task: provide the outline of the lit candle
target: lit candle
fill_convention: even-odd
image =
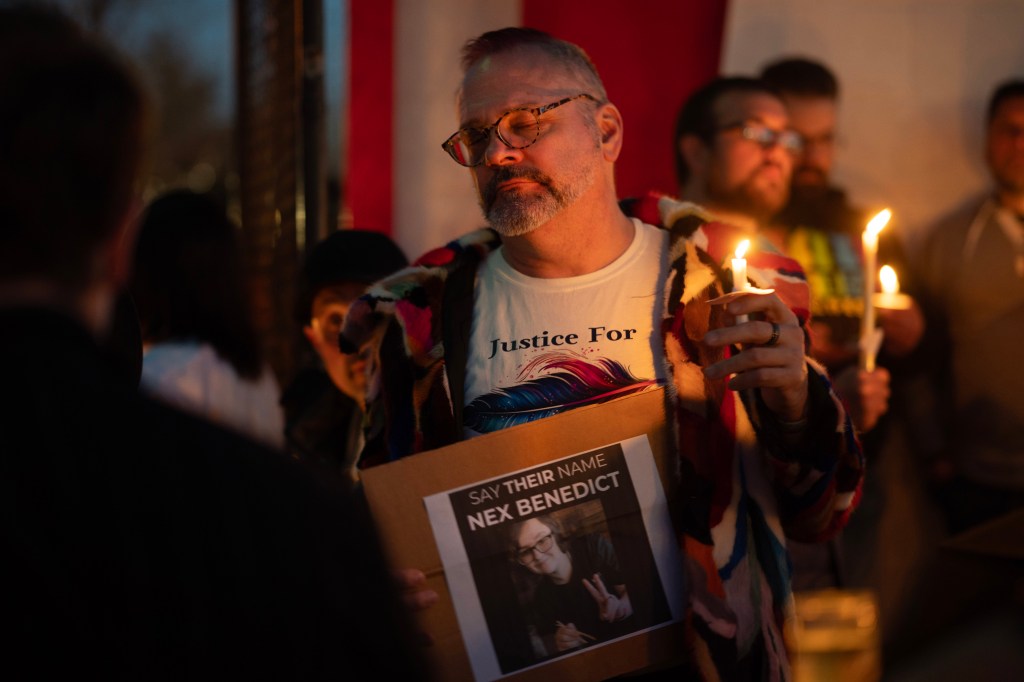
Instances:
[[[750,288],[747,277],[747,263],[744,257],[750,245],[750,239],[745,239],[740,242],[735,251],[735,256],[732,260],[733,292],[745,291]],[[748,315],[744,314],[736,317],[737,324],[748,322]]]
[[[883,265],[879,271],[879,278],[882,288],[882,293],[874,294],[873,299],[874,306],[879,309],[896,310],[906,310],[912,306],[912,298],[900,292],[899,280],[895,271],[890,265]]]
[[[881,211],[871,219],[862,235],[863,256],[864,302],[864,310],[862,319],[860,339],[860,364],[863,369],[873,370],[875,357],[880,341],[876,344],[875,321],[875,314],[873,302],[878,241],[878,235],[891,218],[891,211],[886,209]]]

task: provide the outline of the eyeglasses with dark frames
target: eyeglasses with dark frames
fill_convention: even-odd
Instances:
[[[766,150],[776,145],[781,146],[784,150],[793,155],[799,154],[803,150],[804,142],[800,134],[792,130],[775,130],[759,123],[739,122],[719,127],[718,133],[733,130],[739,130],[742,137],[757,144]]]
[[[536,554],[547,554],[552,549],[554,541],[553,534],[549,533],[539,539],[537,542],[530,546],[517,549],[516,556],[519,563],[525,565],[536,561]]]
[[[595,98],[586,92],[537,107],[516,108],[502,114],[492,125],[481,128],[462,128],[451,136],[442,144],[442,148],[459,164],[468,167],[478,166],[483,162],[490,139],[490,135],[493,130],[504,145],[513,149],[522,149],[530,146],[539,138],[541,130],[540,117],[545,113],[570,102],[583,98],[598,102]]]

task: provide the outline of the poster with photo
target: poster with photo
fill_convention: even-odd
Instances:
[[[680,583],[678,550],[670,524],[666,500],[647,438],[641,436],[425,497],[425,502],[473,673],[476,680],[498,679],[564,657],[591,651],[612,642],[679,621]]]

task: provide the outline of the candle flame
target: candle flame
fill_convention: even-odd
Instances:
[[[899,283],[897,275],[894,269],[888,265],[884,265],[880,268],[879,277],[883,292],[887,294],[894,294],[899,293]]]
[[[735,251],[735,258],[739,259],[743,259],[750,245],[750,239],[745,239],[740,242]]]
[[[888,223],[892,214],[889,209],[884,209],[874,216],[869,222],[867,226],[867,231],[872,234],[877,236]]]

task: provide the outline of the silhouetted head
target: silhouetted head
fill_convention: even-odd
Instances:
[[[142,90],[126,65],[107,48],[81,32],[68,18],[39,6],[0,7],[0,284],[25,280],[45,280],[76,291],[100,279],[116,277],[111,263],[99,257],[100,248],[118,239],[127,222],[135,195],[135,183],[142,155],[146,106]]]
[[[141,220],[136,251],[135,271],[131,281],[131,291],[137,304],[144,342],[151,343],[173,340],[195,340],[208,343],[245,378],[257,378],[263,369],[260,348],[252,317],[237,228],[227,216],[224,208],[208,197],[183,190],[176,190],[157,198],[146,209]]]

